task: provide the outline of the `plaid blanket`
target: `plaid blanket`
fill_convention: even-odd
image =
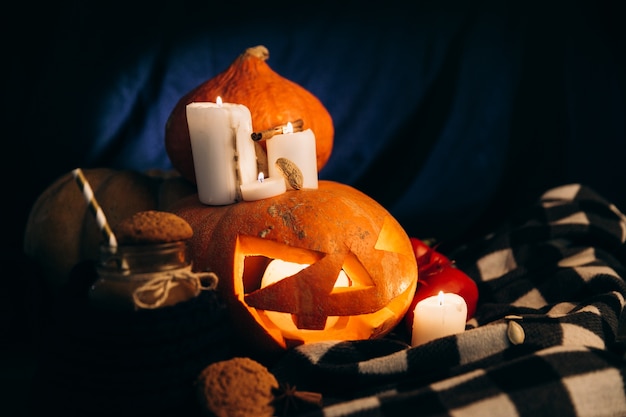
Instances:
[[[478,309],[464,333],[435,340],[419,347],[412,347],[400,338],[389,337],[378,340],[316,343],[294,348],[271,368],[281,383],[323,394],[323,408],[301,408],[298,414],[310,416],[551,416],[626,416],[626,366],[624,345],[619,332],[619,319],[626,294],[626,217],[613,205],[585,185],[571,184],[547,191],[536,204],[518,213],[498,230],[447,255],[478,283],[480,294]]]

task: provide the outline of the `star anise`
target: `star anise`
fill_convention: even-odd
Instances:
[[[319,393],[308,391],[298,391],[295,386],[288,384],[281,384],[278,388],[274,390],[274,403],[277,412],[281,411],[283,416],[287,416],[291,410],[295,411],[302,407],[307,408],[313,406],[320,408],[322,405],[322,395]]]

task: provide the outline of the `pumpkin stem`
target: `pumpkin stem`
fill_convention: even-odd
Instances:
[[[266,47],[262,45],[258,45],[258,46],[247,48],[243,55],[246,56],[252,56],[264,61],[265,61],[270,58],[269,57],[269,51]]]

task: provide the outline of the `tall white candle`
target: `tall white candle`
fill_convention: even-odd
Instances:
[[[285,133],[273,136],[266,141],[269,177],[281,177],[282,175],[275,163],[277,159],[283,157],[288,159],[297,165],[303,175],[303,183],[302,188],[309,188],[314,189],[318,188],[318,176],[315,137],[312,130],[308,129],[300,132]],[[288,189],[292,187],[287,184]]]
[[[418,303],[414,310],[411,346],[417,346],[438,338],[460,333],[464,332],[467,316],[467,305],[464,299],[460,296],[456,294],[440,292],[437,296],[428,297]]]
[[[193,157],[199,201],[208,205],[224,205],[234,203],[242,199],[240,188],[241,184],[257,181],[257,172],[256,153],[254,143],[251,138],[252,130],[252,124],[250,110],[242,104],[222,103],[218,96],[217,102],[196,102],[186,105],[186,111]]]

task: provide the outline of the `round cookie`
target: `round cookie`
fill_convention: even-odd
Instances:
[[[191,227],[187,221],[172,213],[168,212],[154,210],[140,211],[118,223],[113,229],[119,244],[140,244],[165,243],[186,240],[192,237],[193,231]]]
[[[228,360],[216,362],[206,367],[198,377],[196,381],[199,399],[204,411],[209,415],[219,417],[271,417],[275,410],[273,405],[274,395],[273,391],[280,386],[273,374],[263,365],[249,358],[243,357],[236,357]]]

